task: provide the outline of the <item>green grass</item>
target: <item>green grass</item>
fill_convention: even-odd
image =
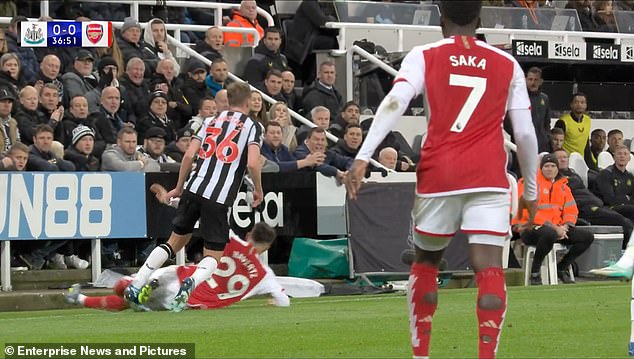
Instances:
[[[294,299],[290,308],[268,307],[264,299],[249,300],[224,309],[205,311],[135,313],[130,311],[111,313],[88,309],[0,313],[0,344],[11,342],[47,342],[80,343],[125,342],[148,343],[165,342],[196,343],[196,358],[264,358],[275,357],[298,358],[366,358],[411,357],[405,295],[400,295],[327,297],[312,299]],[[630,330],[630,284],[609,281],[555,286],[509,288],[509,304],[498,358],[609,358],[626,357]],[[475,357],[477,353],[477,332],[475,314],[475,289],[453,289],[440,291],[439,308],[434,319],[431,353],[433,358],[452,358]]]

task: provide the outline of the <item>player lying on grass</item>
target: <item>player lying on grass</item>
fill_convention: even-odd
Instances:
[[[277,280],[273,271],[259,260],[258,255],[269,249],[276,236],[275,231],[264,223],[257,223],[246,236],[246,242],[233,235],[225,249],[217,269],[210,279],[200,284],[189,296],[186,307],[198,309],[214,309],[228,306],[236,302],[255,295],[270,294],[272,298],[272,305],[285,307],[290,305],[290,300]],[[196,270],[196,266],[168,266],[155,271],[150,278],[150,285],[142,298],[142,304],[133,309],[144,310],[179,310],[180,307],[174,308],[170,305],[179,290],[183,279],[188,277]],[[123,298],[125,290],[132,281],[132,277],[127,276],[122,278],[115,284],[114,291],[116,295],[90,297],[81,294],[79,284],[73,285],[66,295],[67,302],[81,305],[85,307],[118,311],[128,308],[128,303]]]

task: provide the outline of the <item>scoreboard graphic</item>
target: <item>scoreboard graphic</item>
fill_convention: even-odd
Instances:
[[[85,22],[65,21],[43,22],[35,21],[37,22],[21,22],[21,46],[26,47],[110,47],[112,43],[112,23],[107,21],[91,21]]]

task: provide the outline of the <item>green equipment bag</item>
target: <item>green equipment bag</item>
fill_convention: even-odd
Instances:
[[[340,278],[349,276],[348,246],[348,242],[347,238],[327,240],[319,240],[299,237],[294,239],[290,255],[288,266],[288,275],[293,277],[308,278]]]

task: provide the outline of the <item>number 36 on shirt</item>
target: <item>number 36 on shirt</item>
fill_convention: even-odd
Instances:
[[[236,143],[231,140],[239,133],[239,130],[235,129],[230,132],[218,143],[218,138],[224,129],[210,126],[206,130],[206,134],[198,153],[199,157],[205,159],[213,157],[215,155],[219,161],[227,163],[233,162],[235,160],[239,157],[239,149]]]

